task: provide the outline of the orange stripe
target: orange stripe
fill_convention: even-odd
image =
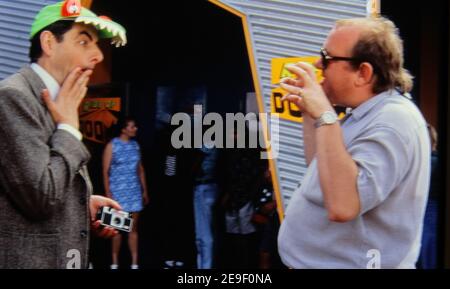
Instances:
[[[257,68],[252,45],[247,18],[245,14],[228,5],[223,3],[219,0],[207,0],[210,2],[241,18],[249,57],[251,67],[253,82],[255,87],[255,91],[257,98],[258,108],[261,113],[267,112],[264,110],[262,92],[260,88],[261,87],[258,79]],[[282,221],[284,214],[284,210],[281,197],[277,173],[274,161],[271,157],[272,153],[268,150],[269,162],[269,166],[272,173],[272,180],[277,204],[277,208],[280,220]],[[267,128],[267,123],[264,118],[262,122],[265,143],[267,148],[268,138],[266,134]]]

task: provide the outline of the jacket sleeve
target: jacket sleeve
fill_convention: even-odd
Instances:
[[[2,190],[22,214],[33,219],[45,219],[51,217],[64,204],[65,194],[72,192],[70,188],[73,181],[82,165],[86,164],[90,156],[83,144],[68,132],[60,129],[50,132],[45,126],[48,116],[36,103],[30,103],[30,99],[17,89],[2,87],[0,92],[0,181]]]

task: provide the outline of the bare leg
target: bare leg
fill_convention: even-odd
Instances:
[[[121,234],[118,234],[112,238],[112,264],[118,265],[119,259],[119,255],[121,244]]]
[[[129,234],[128,240],[129,248],[131,253],[132,259],[132,265],[137,265],[138,263],[138,235],[137,228],[139,216],[139,213],[135,212],[137,213],[133,213],[133,226],[132,230]]]

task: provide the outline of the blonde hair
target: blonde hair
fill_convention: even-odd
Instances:
[[[378,17],[374,18],[359,18],[345,19],[336,21],[335,28],[346,26],[355,26],[363,28],[361,34],[357,42],[353,48],[353,53],[352,57],[359,59],[363,62],[368,62],[373,66],[376,79],[373,89],[373,93],[379,93],[386,90],[396,88],[400,89],[403,93],[411,91],[413,86],[412,75],[404,68],[403,43],[399,35],[399,32],[394,23],[388,19],[383,17]],[[355,68],[360,64],[354,63]]]

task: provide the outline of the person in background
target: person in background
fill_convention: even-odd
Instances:
[[[111,199],[92,195],[92,186],[86,166],[91,156],[83,144],[79,127],[78,108],[87,90],[87,84],[95,66],[103,60],[103,55],[98,46],[99,38],[112,38],[113,44],[122,45],[126,44],[125,29],[115,22],[99,17],[89,10],[81,6],[79,1],[71,0],[45,6],[37,14],[31,27],[30,38],[31,44],[29,52],[32,64],[24,67],[17,73],[0,82],[0,151],[4,152],[0,160],[0,268],[56,269],[54,268],[88,268],[89,225],[97,236],[110,237],[116,235],[117,231],[99,226],[101,221],[95,221],[96,212],[102,205],[120,209],[120,205]]]
[[[257,268],[258,264],[258,234],[256,225],[252,221],[252,217],[255,211],[255,201],[258,191],[256,181],[261,172],[259,164],[259,150],[254,148],[235,148],[225,150],[223,175],[224,179],[223,194],[220,201],[221,209],[224,214],[224,228],[225,226],[223,257],[223,267],[228,268],[237,268],[244,269]],[[233,137],[235,142],[240,138],[245,139],[248,135],[248,129],[243,136],[236,132],[228,137]]]
[[[115,200],[121,204],[123,210],[132,213],[133,223],[132,229],[128,236],[128,243],[132,259],[131,269],[138,269],[138,227],[139,213],[149,201],[146,182],[145,171],[141,159],[141,154],[139,144],[133,139],[136,135],[137,129],[134,119],[127,118],[118,122],[117,126],[120,132],[118,137],[114,138],[106,145],[103,156],[103,179],[106,196]],[[111,269],[117,269],[119,264],[119,255],[121,244],[122,236],[119,234],[112,238],[112,262]]]
[[[421,269],[437,269],[438,263],[438,251],[437,247],[438,243],[438,230],[437,232],[438,222],[439,204],[440,194],[439,161],[437,146],[438,142],[438,135],[434,127],[430,124],[428,124],[428,130],[431,142],[431,146],[432,150],[431,155],[431,177],[427,205],[425,214],[421,249],[417,267]]]
[[[215,227],[214,220],[215,215],[214,208],[219,195],[218,177],[217,166],[219,156],[219,152],[214,143],[206,143],[197,151],[199,152],[197,169],[194,178],[195,183],[193,192],[194,192],[194,212],[196,239],[197,255],[197,269],[211,269],[214,265],[214,255]]]
[[[263,167],[266,167],[263,176],[259,177],[260,181],[258,187],[258,193],[255,208],[255,213],[253,214],[252,221],[257,227],[260,236],[259,245],[259,269],[264,269],[283,268],[281,261],[278,254],[277,245],[277,237],[280,223],[279,222],[279,217],[277,211],[277,206],[274,193],[271,176],[271,172],[266,163]]]

